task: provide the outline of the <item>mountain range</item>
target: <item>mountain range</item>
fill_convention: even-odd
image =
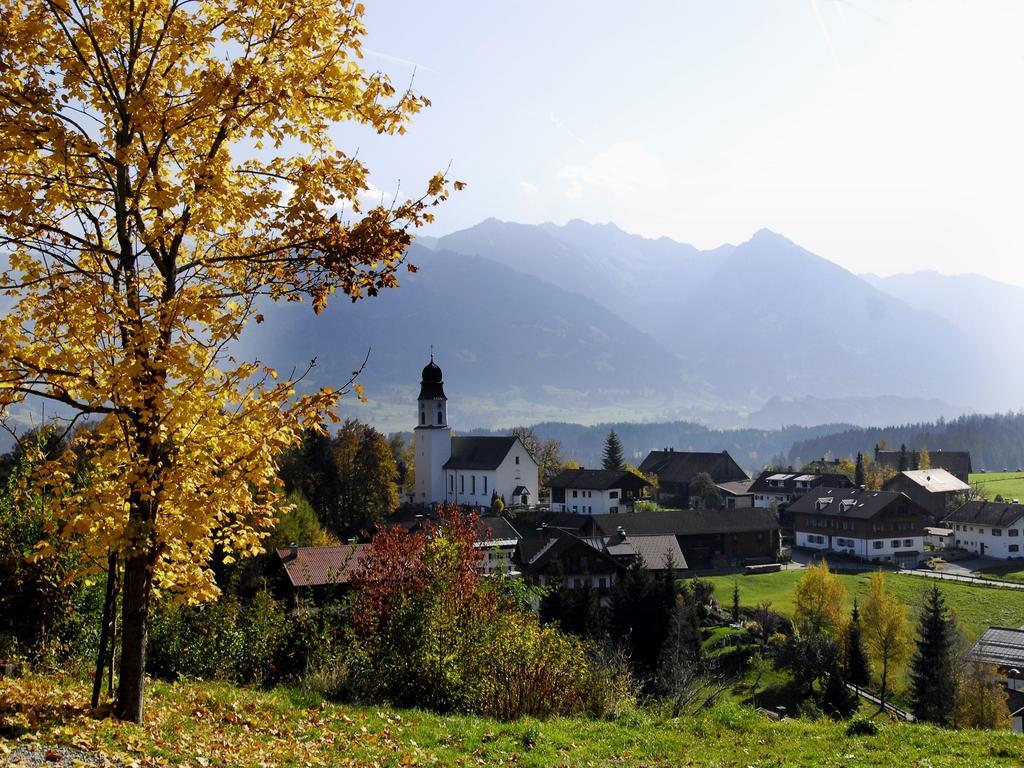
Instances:
[[[245,334],[239,351],[286,370],[317,357],[314,383],[340,383],[372,350],[361,380],[371,401],[354,412],[387,430],[408,427],[421,369],[432,350],[443,370],[453,424],[463,429],[506,426],[549,420],[583,422],[695,420],[712,426],[760,428],[842,422],[867,426],[928,420],[973,411],[1018,408],[1023,401],[1015,384],[1021,365],[1007,349],[1024,289],[969,275],[949,277],[928,273],[891,277],[859,276],[765,229],[746,242],[705,251],[665,238],[649,239],[627,233],[612,224],[525,225],[492,219],[440,238],[420,238],[408,257],[420,270],[403,278],[401,288],[355,304],[338,299],[319,318],[300,304],[269,308],[269,321]]]

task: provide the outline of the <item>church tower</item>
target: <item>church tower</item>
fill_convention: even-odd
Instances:
[[[442,370],[435,364],[432,353],[430,361],[422,372],[421,387],[418,399],[417,425],[415,429],[415,471],[416,479],[415,502],[425,504],[442,501],[446,499],[443,467],[451,455],[451,434],[447,419],[447,400],[443,391]]]

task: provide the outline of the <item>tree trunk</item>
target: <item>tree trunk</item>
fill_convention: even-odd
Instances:
[[[112,553],[108,556],[108,568],[103,611],[102,617],[100,641],[97,656],[91,703],[92,708],[96,709],[99,705],[107,656],[108,643],[111,642],[111,625],[113,617],[114,583],[116,578],[117,556]]]
[[[131,555],[125,562],[122,601],[122,629],[121,656],[115,714],[118,719],[141,723],[143,715],[143,698],[149,606],[152,586],[152,569],[145,551]]]

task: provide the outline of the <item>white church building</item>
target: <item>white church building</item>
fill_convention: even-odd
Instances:
[[[538,465],[519,438],[498,436],[452,436],[447,417],[447,399],[443,391],[442,371],[432,359],[423,370],[418,401],[418,423],[415,429],[415,503],[424,504],[451,502],[462,505],[489,507],[495,493],[509,505],[524,505],[538,502]]]

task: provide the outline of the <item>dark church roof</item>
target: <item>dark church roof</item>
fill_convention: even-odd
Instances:
[[[496,470],[518,439],[514,436],[459,436],[451,438],[451,456],[443,466],[444,469],[476,470]]]
[[[749,479],[746,473],[725,450],[719,453],[678,451],[651,451],[638,468],[643,472],[656,474],[661,482],[678,483],[689,483],[698,473],[708,473],[715,483],[719,483]]]
[[[435,363],[432,356],[430,362],[423,368],[421,379],[421,387],[418,400],[431,399],[446,399],[443,389],[442,376],[442,372],[439,366]]]

